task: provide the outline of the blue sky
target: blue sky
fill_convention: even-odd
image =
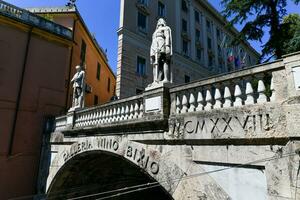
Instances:
[[[103,49],[107,49],[107,53],[110,65],[114,72],[116,72],[117,62],[117,30],[119,26],[119,20],[120,0],[77,0],[77,7],[88,27],[91,33],[95,35],[98,41],[103,48]],[[5,1],[20,7],[22,8],[29,7],[52,6],[61,6],[65,5],[68,0],[5,0]],[[288,0],[288,5],[287,7],[288,13],[300,13],[300,6],[297,6],[290,1],[292,0]],[[220,0],[207,0],[221,12],[222,8],[220,4]],[[260,53],[261,47],[261,43],[257,42],[251,42],[250,40],[251,45]],[[241,26],[237,26],[238,30]],[[268,36],[266,34],[265,40]]]

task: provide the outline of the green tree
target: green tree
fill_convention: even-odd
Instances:
[[[240,34],[235,42],[238,42],[243,39],[252,40],[257,40],[261,42],[267,28],[269,29],[269,39],[263,46],[262,53],[262,57],[269,55],[272,57],[281,58],[284,53],[283,49],[284,41],[285,29],[282,28],[282,22],[283,18],[287,13],[286,8],[287,4],[287,0],[222,0],[221,2],[224,7],[223,13],[225,17],[231,19],[230,23],[231,25],[239,23],[240,24],[244,24]],[[292,0],[294,3],[298,4],[300,0]]]
[[[300,51],[300,15],[298,14],[289,14],[288,16],[284,17],[282,25],[282,28],[285,35],[284,36],[284,41],[283,50],[284,54],[286,54],[291,53],[296,51]]]

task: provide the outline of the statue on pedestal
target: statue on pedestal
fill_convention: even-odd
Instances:
[[[70,111],[72,111],[79,108],[83,108],[84,107],[84,103],[85,85],[85,73],[81,66],[77,64],[76,68],[76,72],[72,79],[71,78],[71,83],[73,83],[73,97],[72,106],[70,109]]]
[[[152,37],[152,41],[150,53],[150,62],[153,66],[153,82],[150,87],[157,85],[159,83],[170,83],[170,66],[172,53],[172,38],[171,31],[170,27],[166,25],[166,21],[162,18],[161,17],[158,21],[156,29]]]

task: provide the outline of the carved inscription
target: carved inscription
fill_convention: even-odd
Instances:
[[[133,146],[128,146],[126,150],[126,152],[125,156],[133,161],[138,164],[141,168],[148,169],[149,169],[151,173],[155,175],[156,174],[159,172],[159,166],[157,162],[153,161],[150,160],[150,156],[145,154],[145,149],[139,150],[136,148],[131,147]]]
[[[82,152],[86,151],[99,150],[103,150],[108,151],[124,156],[129,159],[133,161],[135,163],[140,167],[151,172],[154,175],[158,173],[159,171],[159,166],[158,162],[154,161],[153,158],[148,155],[147,154],[145,149],[143,147],[141,150],[137,148],[132,145],[125,146],[126,143],[120,141],[116,139],[107,137],[100,137],[102,138],[97,138],[90,140],[88,139],[84,141],[77,142],[71,145],[69,149],[64,151],[62,155],[65,163],[67,161],[76,155]]]
[[[182,123],[178,123],[178,120],[170,123],[170,134],[175,137],[182,134],[186,135],[197,134],[209,134],[220,135],[225,133],[232,134],[241,134],[243,131],[245,135],[247,133],[252,133],[257,132],[255,133],[263,132],[269,130],[273,127],[273,123],[271,118],[269,114],[259,114],[257,115],[235,116],[222,117],[212,118],[197,118],[199,117],[189,118]],[[183,133],[178,133],[179,130],[182,130]]]
[[[88,150],[93,149],[93,145],[90,140],[88,140],[78,143],[76,143],[72,144],[69,151],[65,151],[63,155],[63,156],[65,163],[66,161],[74,156],[79,153],[83,151],[84,151]]]

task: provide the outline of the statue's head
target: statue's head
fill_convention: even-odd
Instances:
[[[79,65],[78,64],[75,68],[78,73],[81,69],[81,66]]]
[[[161,26],[164,27],[166,26],[166,21],[162,18],[160,18],[157,23],[157,28]]]

